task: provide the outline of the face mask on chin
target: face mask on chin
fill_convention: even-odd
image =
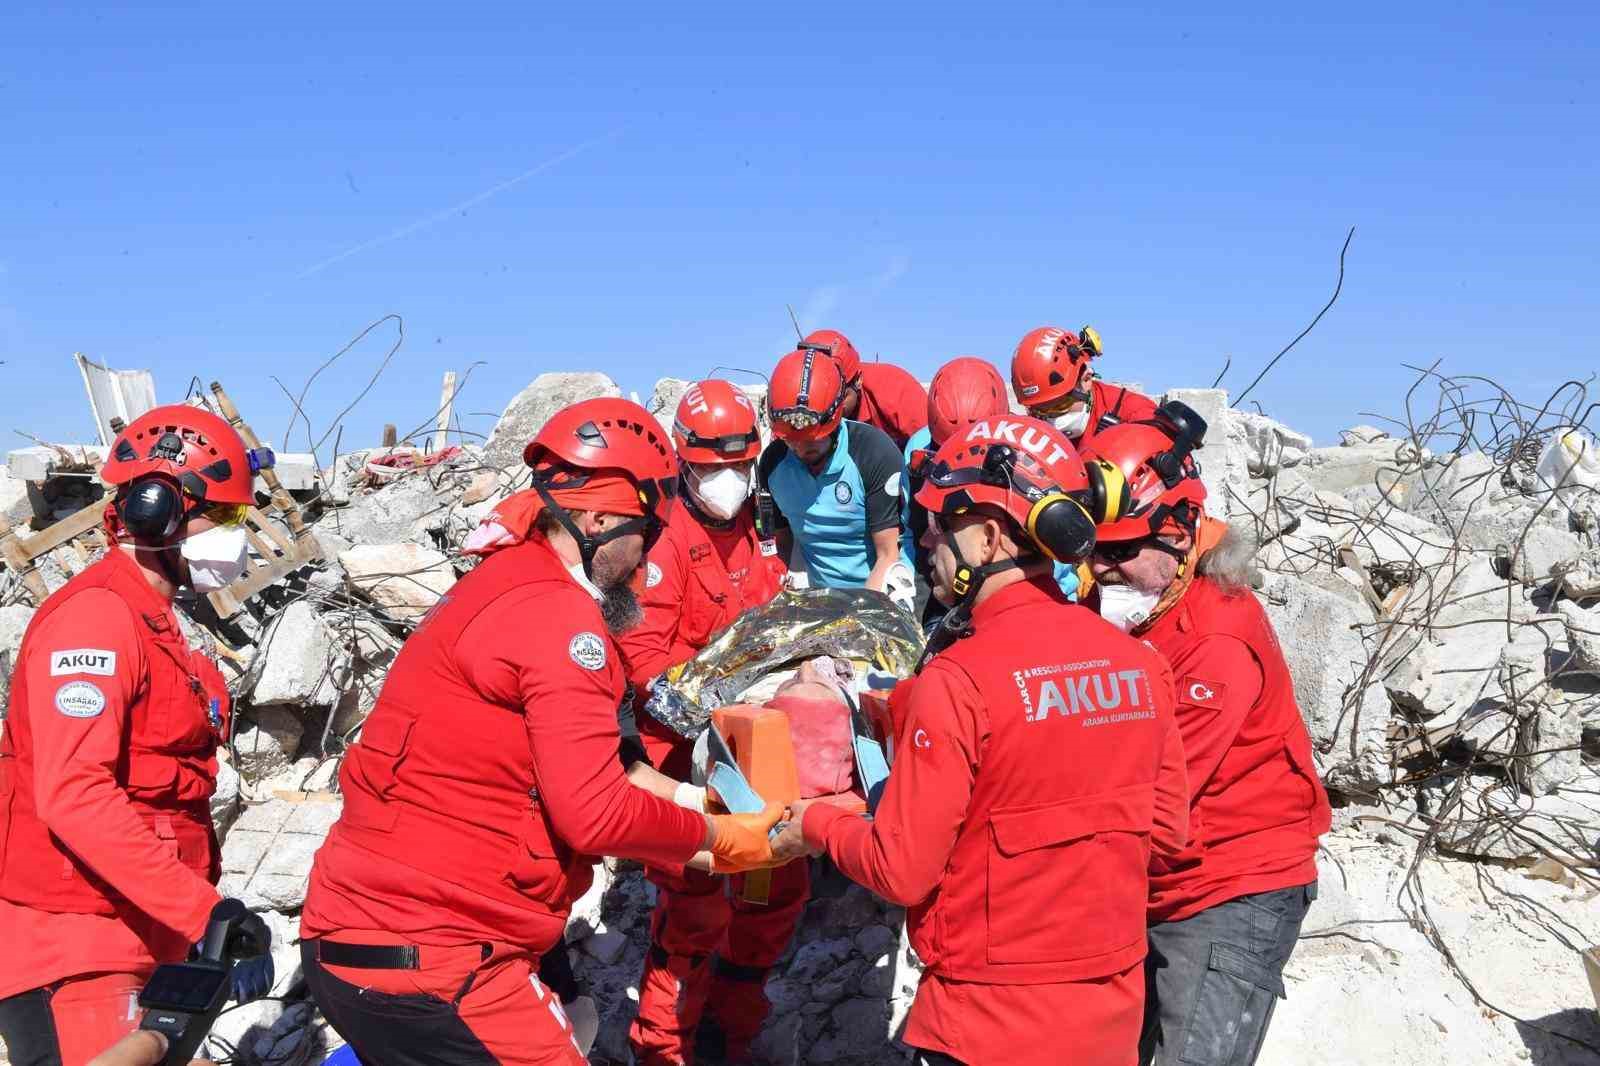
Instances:
[[[744,464],[720,466],[709,469],[691,464],[687,466],[686,482],[696,504],[709,516],[720,521],[731,521],[739,512],[750,493],[750,469]]]
[[[1149,620],[1161,598],[1161,593],[1145,593],[1131,586],[1102,584],[1099,589],[1101,617],[1125,633],[1130,632]]]
[[[243,575],[248,567],[248,546],[246,528],[242,525],[218,526],[190,536],[181,543],[180,554],[188,569],[190,586],[198,593],[207,594],[221,590]]]

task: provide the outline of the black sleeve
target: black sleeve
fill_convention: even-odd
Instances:
[[[652,765],[640,738],[634,706],[634,691],[631,683],[627,688],[624,698],[618,708],[618,723],[620,738],[618,758],[625,771],[636,762]]]
[[[776,504],[770,492],[770,480],[777,467],[788,454],[789,450],[784,442],[774,439],[762,453],[757,466],[757,526],[762,536],[771,537],[780,529],[788,528],[789,523]]]
[[[872,533],[891,528],[899,528],[901,521],[901,482],[903,475],[902,454],[887,434],[873,426],[852,422],[849,428],[848,445],[851,457],[859,472],[866,492],[865,508],[868,532]]]

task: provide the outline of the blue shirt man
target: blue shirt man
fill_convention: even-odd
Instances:
[[[816,587],[865,587],[880,562],[879,541],[874,536],[894,529],[898,543],[898,560],[910,566],[911,544],[901,520],[903,471],[900,452],[885,432],[865,423],[843,419],[832,437],[832,445],[814,466],[801,458],[784,441],[775,439],[765,450],[757,467],[761,489],[770,493],[776,508],[778,529],[788,528]]]

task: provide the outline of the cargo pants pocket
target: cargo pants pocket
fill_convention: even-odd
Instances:
[[[1229,944],[1213,943],[1201,987],[1185,1029],[1185,1040],[1180,1062],[1192,1066],[1250,1066],[1258,1055],[1277,1001],[1285,995],[1281,976],[1247,951]]]

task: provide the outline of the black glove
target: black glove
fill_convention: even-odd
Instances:
[[[218,909],[228,908],[222,915],[233,919],[222,954],[224,959],[233,962],[231,971],[232,997],[239,1004],[250,1002],[269,993],[275,980],[275,969],[271,953],[272,937],[270,928],[260,915],[247,910],[238,900],[228,899]],[[219,917],[218,911],[213,911],[213,920]]]
[[[237,960],[232,969],[233,998],[239,1004],[244,1004],[269,994],[275,979],[275,969],[271,951],[272,937],[270,928],[258,913],[248,912],[229,938],[228,956]]]

